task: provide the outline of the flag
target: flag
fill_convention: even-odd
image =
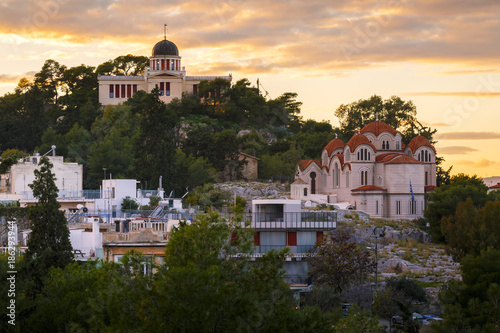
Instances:
[[[415,201],[415,200],[412,188],[411,181],[410,182],[410,191],[412,199],[412,202]]]

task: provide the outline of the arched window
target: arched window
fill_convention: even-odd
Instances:
[[[425,186],[428,186],[428,173],[429,172],[425,171]]]
[[[311,194],[316,194],[316,174],[315,172],[311,172],[310,174],[311,182]]]
[[[368,171],[361,171],[361,184],[362,186],[367,185],[368,185],[367,177],[368,173]]]
[[[340,187],[340,174],[339,170],[338,165],[339,164],[335,163],[335,185],[336,187]]]
[[[384,151],[386,149],[385,142],[386,141],[383,141],[382,148]]]
[[[364,149],[364,160],[367,160],[367,149]]]
[[[371,160],[371,156],[369,150],[368,153],[368,160]]]
[[[386,149],[389,150],[390,149],[389,146],[389,141],[386,141]]]
[[[360,151],[358,151],[357,155],[357,159],[360,160]]]

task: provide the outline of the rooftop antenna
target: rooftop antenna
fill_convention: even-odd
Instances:
[[[164,27],[164,40],[166,40],[167,29],[167,25],[165,22]]]

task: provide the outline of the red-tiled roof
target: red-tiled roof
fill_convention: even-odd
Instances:
[[[356,134],[348,141],[347,145],[349,146],[351,152],[354,152],[357,147],[362,144],[366,144],[372,147],[375,152],[377,151],[375,147],[364,134]]]
[[[350,190],[352,191],[386,191],[386,189],[373,185],[367,185],[354,189]]]
[[[395,157],[400,155],[400,153],[385,153],[376,156],[376,162],[385,162],[390,160],[394,158]]]
[[[370,132],[376,135],[377,136],[381,134],[383,132],[388,132],[394,135],[396,135],[398,132],[393,128],[389,125],[385,123],[379,121],[375,121],[368,124],[363,127],[360,131],[361,133]]]
[[[498,183],[498,184],[490,186],[489,189],[500,189],[500,183]]]
[[[425,192],[433,191],[433,190],[437,188],[438,187],[433,185],[429,185],[424,187]]]
[[[306,182],[300,178],[299,178],[292,183],[293,184],[307,184],[307,182]]]
[[[350,162],[347,162],[343,165],[347,165],[349,168],[349,170],[351,170],[351,166]]]
[[[386,164],[410,164],[408,163],[415,164],[423,164],[423,162],[421,162],[408,155],[404,154],[399,154],[399,156],[397,156],[389,160],[384,162]]]
[[[436,153],[436,150],[434,146],[430,144],[429,140],[423,136],[420,135],[413,138],[408,145],[413,153],[415,153],[418,148],[422,146],[427,146],[433,149],[434,153]]]
[[[320,167],[321,167],[321,163],[320,161],[312,160],[301,160],[297,163],[301,171],[303,171],[313,163],[315,163]]]
[[[339,148],[343,148],[345,147],[345,143],[340,139],[336,138],[332,140],[323,148],[327,151],[329,157],[331,155],[334,150]]]

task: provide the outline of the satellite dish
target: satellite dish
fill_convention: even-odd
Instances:
[[[78,210],[80,210],[85,207],[81,204],[78,204],[77,207]]]
[[[86,213],[88,212],[88,208],[87,207],[83,207],[83,212]]]

